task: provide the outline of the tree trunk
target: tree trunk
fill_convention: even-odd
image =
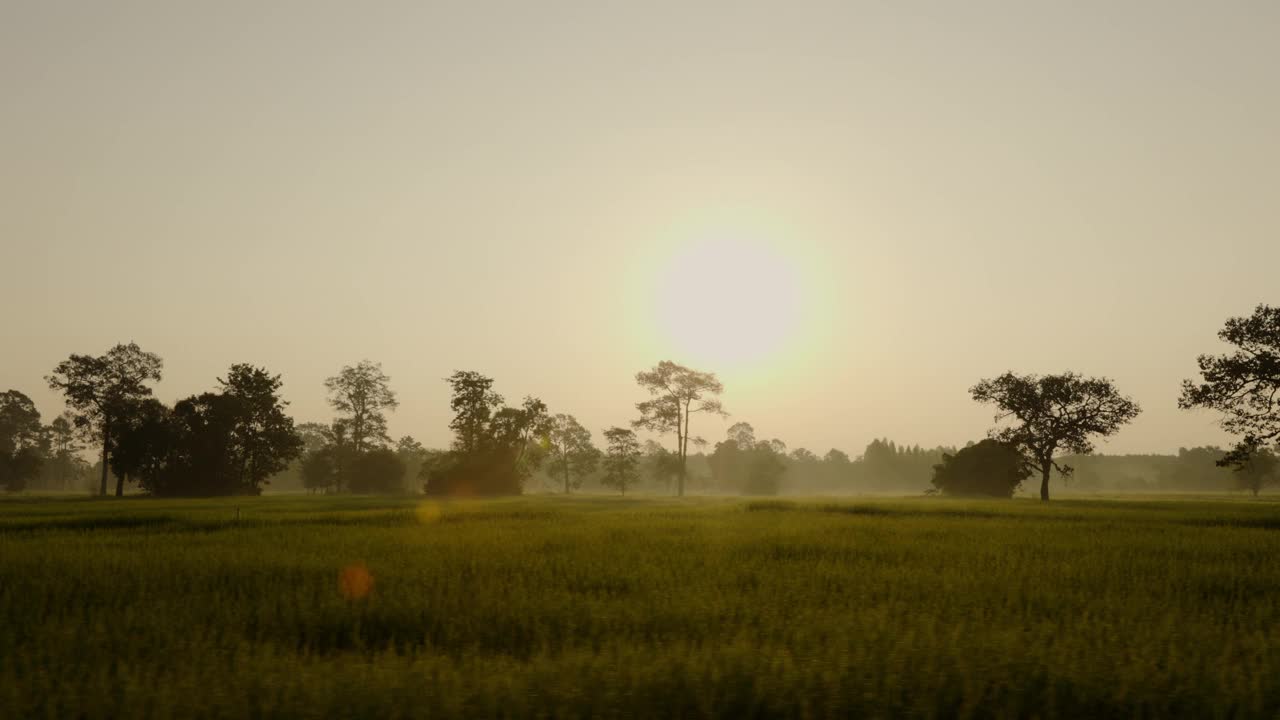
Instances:
[[[103,437],[102,464],[100,484],[100,496],[106,497],[107,493],[108,471],[109,447],[109,440],[110,438],[109,429],[104,422]]]
[[[123,486],[125,481],[127,477],[127,474],[123,475],[117,476],[117,480],[115,496],[118,497],[123,497]]]
[[[1044,502],[1048,502],[1050,498],[1049,491],[1049,482],[1052,469],[1052,461],[1043,461],[1041,465],[1041,472],[1042,478],[1040,490],[1040,499]]]
[[[564,491],[566,495],[570,494],[570,482],[568,462],[566,458],[563,473]]]

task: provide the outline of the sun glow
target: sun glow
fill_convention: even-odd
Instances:
[[[657,329],[679,356],[721,371],[757,367],[786,349],[796,339],[803,319],[803,284],[796,264],[781,249],[769,243],[741,237],[716,237],[680,246],[665,265],[657,284]]]

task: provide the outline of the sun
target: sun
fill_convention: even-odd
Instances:
[[[666,263],[657,283],[657,329],[679,356],[721,371],[734,370],[760,365],[786,349],[800,329],[804,288],[796,265],[783,249],[765,241],[738,237],[715,237],[679,246]]]

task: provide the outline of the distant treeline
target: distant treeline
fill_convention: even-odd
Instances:
[[[248,364],[234,364],[212,390],[166,405],[153,398],[150,384],[162,380],[163,360],[133,344],[117,345],[101,356],[71,355],[44,380],[66,399],[67,411],[46,426],[28,395],[13,389],[0,394],[0,485],[9,490],[81,488],[92,471],[104,496],[113,476],[117,497],[131,481],[147,493],[166,497],[259,494],[265,486],[321,492],[391,493],[418,492],[441,496],[508,495],[539,488],[567,493],[593,486],[626,493],[628,489],[760,495],[933,492],[1010,497],[1030,478],[1039,476],[1039,498],[1049,500],[1049,478],[1056,472],[1072,490],[1098,492],[1259,490],[1280,481],[1280,462],[1273,448],[1280,436],[1280,308],[1259,305],[1251,317],[1229,319],[1218,337],[1237,348],[1231,355],[1198,357],[1203,383],[1185,381],[1178,402],[1183,409],[1208,408],[1222,412],[1222,427],[1241,438],[1233,448],[1182,448],[1177,455],[1093,455],[1096,440],[1114,435],[1142,411],[1108,379],[1067,372],[1054,375],[1004,374],[977,382],[969,391],[975,401],[996,407],[995,424],[985,440],[959,448],[909,446],[875,439],[855,459],[835,448],[820,455],[775,439],[759,439],[750,423],[738,422],[714,445],[692,433],[699,415],[727,416],[720,399],[724,387],[715,374],[664,361],[634,376],[645,395],[629,425],[601,429],[604,447],[569,413],[553,413],[535,396],[510,405],[494,388],[494,379],[470,370],[450,375],[453,441],[448,448],[428,449],[411,436],[390,438],[387,417],[399,404],[381,365],[365,360],[324,381],[333,421],[295,425],[280,394],[282,377]],[[675,440],[673,446],[638,438],[636,430]],[[90,469],[81,454],[90,447],[99,450],[97,465]]]

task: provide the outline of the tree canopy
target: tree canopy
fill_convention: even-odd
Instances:
[[[1049,477],[1054,468],[1067,477],[1072,468],[1057,463],[1054,457],[1060,453],[1089,454],[1094,450],[1093,438],[1112,436],[1141,412],[1138,404],[1117,391],[1111,380],[1104,378],[1088,378],[1069,372],[1058,375],[1018,375],[1008,372],[993,379],[981,381],[970,389],[972,397],[979,402],[994,404],[997,408],[992,438],[1017,448],[1030,466],[1041,473],[1041,500],[1049,500]]]
[[[1232,353],[1220,355],[1200,355],[1197,360],[1202,382],[1184,380],[1179,405],[1182,409],[1207,408],[1222,412],[1221,426],[1229,433],[1240,437],[1235,447],[1221,460],[1221,464],[1240,466],[1252,455],[1269,444],[1280,442],[1280,307],[1258,305],[1251,316],[1229,318],[1217,337],[1236,348]]]

